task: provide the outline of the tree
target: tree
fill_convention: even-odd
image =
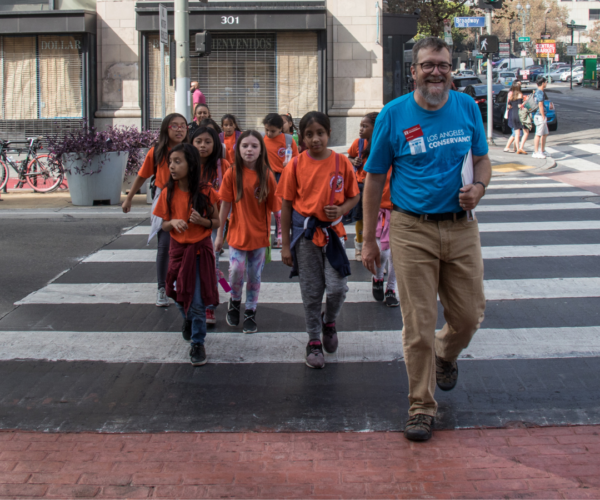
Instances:
[[[590,43],[588,45],[589,50],[590,48],[591,53],[600,54],[600,21],[596,21],[592,26],[588,32],[588,35],[590,39]]]

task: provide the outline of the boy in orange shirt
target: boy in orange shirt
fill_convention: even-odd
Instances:
[[[323,349],[329,353],[334,353],[339,347],[335,322],[345,300],[347,288],[347,277],[351,271],[344,245],[346,234],[342,221],[343,214],[348,212],[358,203],[360,196],[353,167],[347,158],[328,149],[327,145],[331,132],[330,120],[324,113],[313,111],[305,115],[300,122],[300,133],[308,148],[284,170],[276,193],[283,198],[282,215],[282,234],[283,238],[282,261],[292,268],[291,277],[298,274],[309,340],[306,350],[306,365],[312,368],[323,368],[325,364]],[[325,312],[321,313],[323,294],[327,291]]]
[[[205,305],[218,305],[219,299],[215,270],[215,260],[211,238],[212,229],[219,226],[217,203],[217,195],[210,185],[200,181],[201,175],[200,157],[197,150],[190,144],[182,144],[173,148],[168,155],[170,177],[165,188],[161,193],[155,208],[153,214],[162,219],[162,230],[172,235],[169,256],[169,264],[166,282],[167,295],[174,299],[186,323],[190,323],[190,330],[183,329],[184,340],[191,341],[190,359],[193,366],[200,366],[206,364],[207,360],[204,344],[206,333]]]
[[[269,164],[275,175],[276,182],[279,182],[283,170],[291,159],[298,156],[298,149],[292,135],[283,133],[284,121],[280,114],[271,113],[264,118],[263,123],[265,130],[264,141],[268,156]],[[272,248],[281,248],[282,244],[281,235],[281,211],[275,213],[276,231],[277,232],[276,243]]]
[[[222,202],[220,213],[221,224],[215,242],[215,249],[218,253],[223,248],[223,228],[231,209],[228,239],[230,265],[229,269],[230,285],[232,289],[226,320],[230,326],[237,326],[239,322],[244,276],[247,270],[246,301],[243,328],[243,332],[249,334],[257,332],[256,313],[262,274],[266,258],[266,251],[270,244],[271,213],[281,210],[281,203],[275,194],[277,185],[274,176],[269,167],[265,147],[261,136],[257,131],[249,130],[241,134],[237,144],[235,165],[225,173],[219,195]]]
[[[353,218],[356,222],[355,257],[357,261],[362,261],[363,227],[363,223],[362,196],[366,174],[363,169],[369,154],[369,142],[371,139],[374,127],[375,121],[378,115],[377,111],[366,115],[360,122],[359,139],[356,139],[348,150],[349,157],[354,167],[359,188],[362,197],[354,211]]]

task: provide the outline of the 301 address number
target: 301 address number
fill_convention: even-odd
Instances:
[[[228,24],[232,25],[233,24],[239,24],[239,17],[229,16],[222,16],[221,19],[221,24],[223,25]]]

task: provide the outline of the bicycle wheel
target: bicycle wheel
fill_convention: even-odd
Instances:
[[[53,165],[48,162],[49,155],[38,155],[31,160],[27,167],[26,179],[28,184],[34,191],[44,193],[53,191],[59,187],[63,180],[64,174],[62,166]]]
[[[6,185],[8,181],[9,177],[9,171],[7,166],[1,159],[0,162],[0,190],[2,190]]]

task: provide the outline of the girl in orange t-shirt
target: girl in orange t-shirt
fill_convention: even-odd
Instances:
[[[349,158],[354,166],[361,195],[360,201],[354,211],[353,218],[356,222],[355,257],[357,261],[362,261],[363,227],[363,219],[362,196],[366,174],[363,169],[370,152],[369,146],[378,112],[372,112],[363,117],[360,123],[359,138],[354,141],[348,151]]]
[[[298,150],[295,142],[290,134],[283,133],[284,123],[282,116],[276,113],[270,113],[264,118],[263,123],[265,130],[264,141],[268,156],[269,165],[274,173],[276,181],[279,182],[281,174],[288,163],[293,158],[298,156]],[[281,223],[281,211],[275,213],[276,233],[276,242],[272,248],[282,248]],[[288,152],[288,144],[291,149],[291,158]]]
[[[212,229],[219,226],[217,196],[210,184],[201,182],[201,171],[200,158],[197,150],[189,144],[182,144],[173,148],[168,155],[170,176],[166,188],[162,191],[153,213],[162,220],[162,230],[172,234],[169,265],[166,284],[168,296],[174,299],[184,319],[183,337],[191,342],[190,358],[193,366],[201,366],[207,362],[204,344],[206,333],[205,306],[218,304],[219,299],[216,282],[214,255],[211,238]]]
[[[222,146],[217,133],[213,128],[200,126],[196,129],[191,137],[192,144],[199,152],[201,164],[201,168],[200,183],[210,183],[217,193],[222,183],[223,176],[230,167],[230,164],[226,160],[222,158]],[[208,306],[206,310],[206,323],[212,325],[216,324],[215,306]],[[219,273],[218,264],[219,254],[215,255],[217,276],[219,279]],[[216,240],[217,230],[215,227],[212,233],[212,241]]]
[[[270,245],[270,230],[271,214],[281,209],[281,202],[275,194],[277,186],[274,176],[269,166],[265,147],[261,136],[257,131],[250,130],[241,134],[236,147],[236,159],[234,167],[226,171],[219,194],[222,204],[220,210],[221,223],[215,243],[215,251],[220,251],[223,246],[223,227],[231,209],[231,215],[228,233],[230,285],[232,289],[226,320],[230,326],[237,326],[239,322],[244,275],[247,270],[246,301],[243,328],[244,333],[253,333],[257,332],[256,311],[260,288],[262,271],[265,263],[267,249]]]
[[[344,244],[346,235],[342,221],[343,216],[359,202],[360,194],[352,165],[346,157],[329,150],[327,146],[331,131],[330,120],[324,113],[313,111],[305,115],[298,126],[308,149],[285,168],[276,193],[283,198],[282,215],[282,234],[283,238],[282,259],[285,264],[293,267],[292,276],[298,274],[309,340],[306,350],[306,364],[312,368],[323,368],[325,364],[323,349],[330,354],[337,350],[338,340],[335,322],[345,300],[347,288],[347,277],[351,272]],[[321,313],[323,294],[327,292],[325,313]]]
[[[173,113],[166,116],[162,122],[157,142],[154,147],[150,149],[127,197],[122,205],[123,213],[129,213],[133,197],[148,178],[154,176],[155,191],[152,208],[154,210],[161,191],[167,183],[170,177],[167,159],[168,151],[178,145],[187,141],[188,131],[186,119],[181,114]],[[148,243],[156,233],[158,242],[157,255],[156,259],[158,288],[157,292],[156,307],[168,307],[170,303],[166,295],[165,284],[169,260],[170,233],[161,230],[161,221],[153,216],[150,235]]]
[[[219,135],[221,142],[225,144],[226,150],[226,155],[225,157],[230,164],[233,164],[235,160],[235,147],[242,131],[238,124],[237,119],[233,114],[225,114],[221,120],[221,125],[223,132]]]

